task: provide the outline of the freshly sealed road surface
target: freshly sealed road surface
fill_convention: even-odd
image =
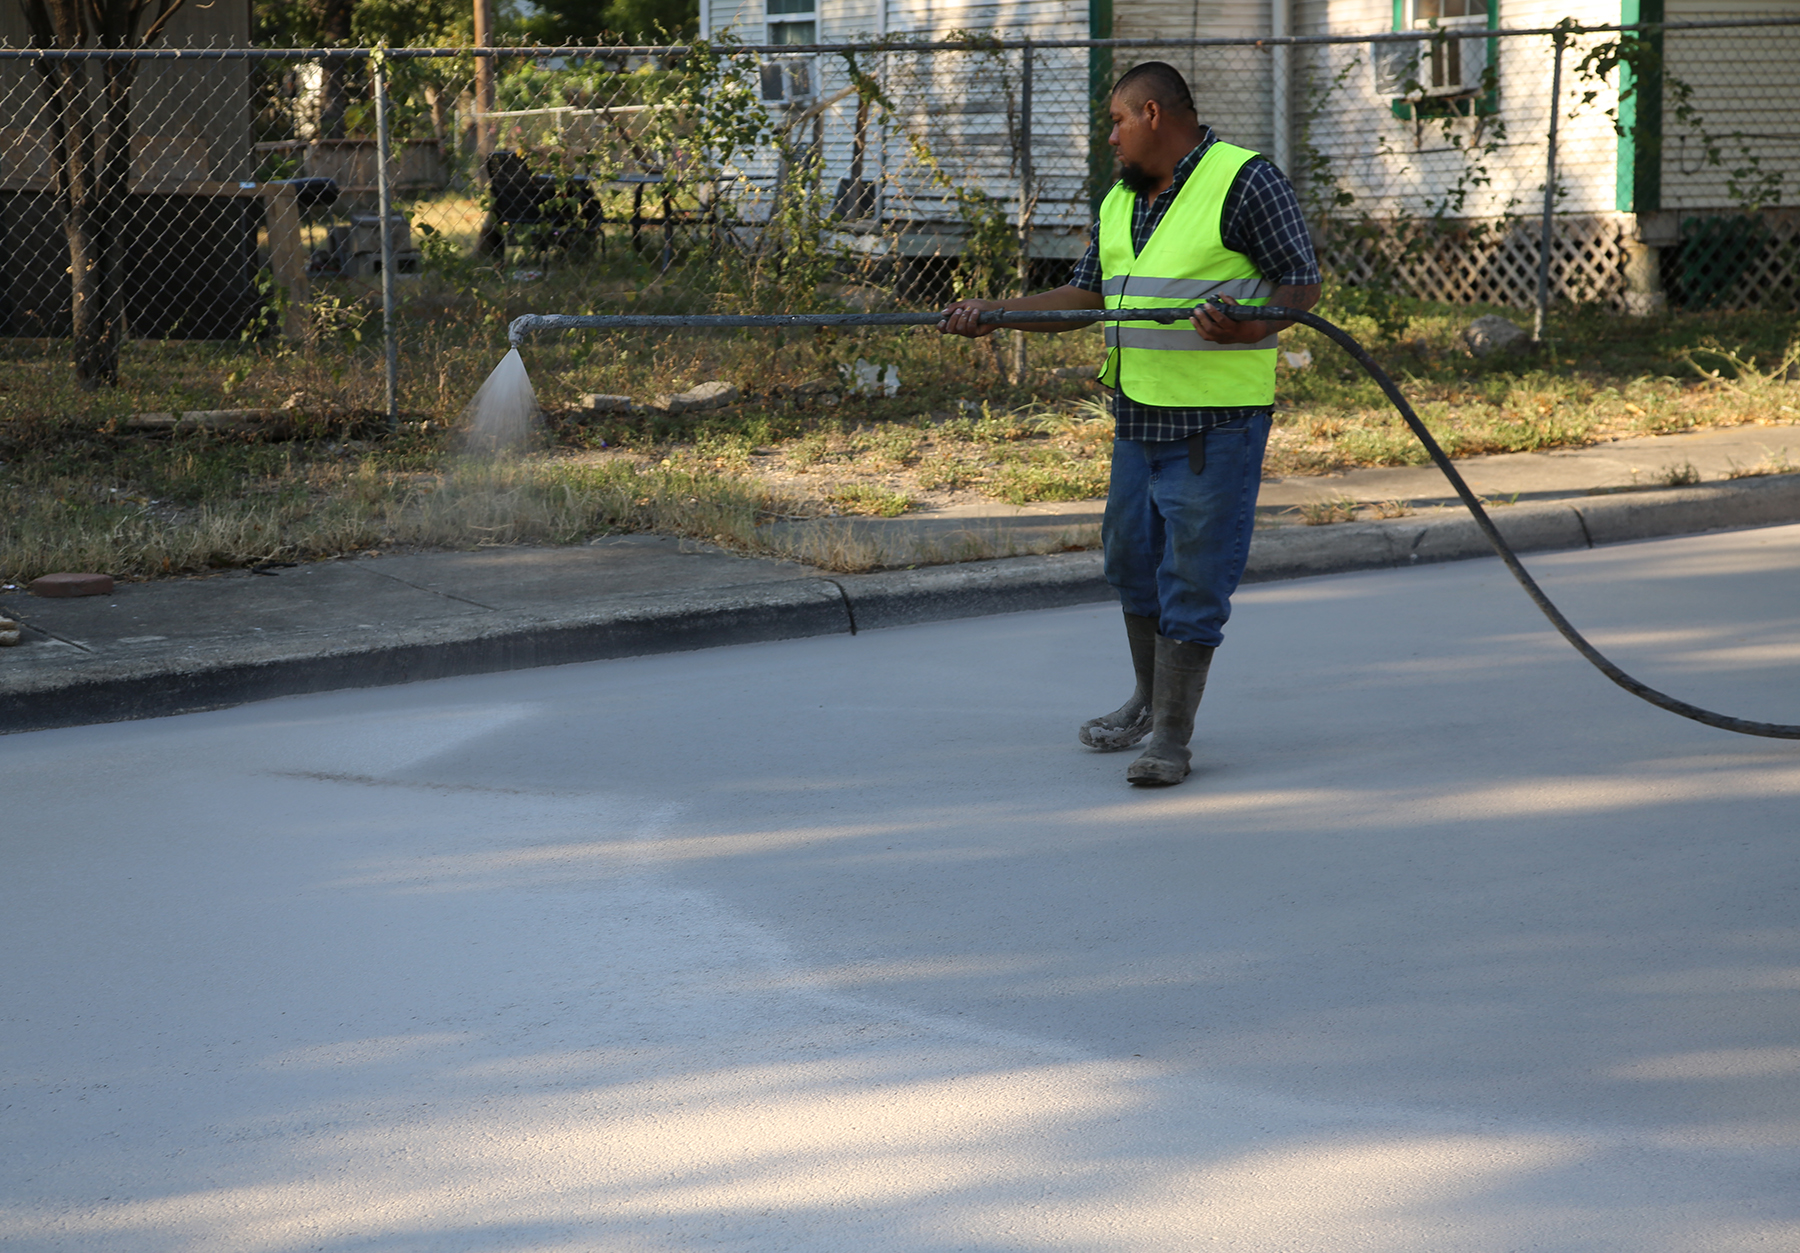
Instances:
[[[1169,791],[1125,787],[1127,756],[1081,750],[1074,726],[1122,699],[1127,677],[1117,611],[1087,607],[278,701],[219,713],[0,738],[0,1244],[11,1250],[255,1251],[346,1250],[1121,1250],[1726,1253],[1800,1248],[1800,743],[1734,737],[1673,718],[1614,689],[1553,635],[1494,561],[1247,588],[1201,712],[1196,776]],[[1532,558],[1553,596],[1626,668],[1684,698],[1746,717],[1800,722],[1800,528],[1777,528]]]

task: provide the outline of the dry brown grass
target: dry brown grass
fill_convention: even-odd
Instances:
[[[1111,427],[1091,383],[1049,373],[1099,358],[1094,332],[1032,340],[1036,375],[1023,386],[1002,379],[986,346],[919,333],[561,337],[531,345],[526,356],[552,422],[546,447],[516,462],[482,467],[458,460],[445,429],[499,356],[503,324],[517,312],[582,305],[574,278],[554,275],[543,284],[469,292],[433,278],[411,287],[400,433],[379,430],[380,374],[374,367],[369,293],[343,292],[308,345],[128,344],[118,391],[80,393],[57,345],[12,342],[14,358],[0,375],[0,572],[15,580],[53,568],[97,568],[136,577],[376,549],[568,542],[609,530],[656,530],[845,570],[1015,552],[1002,532],[904,549],[844,515],[989,497],[1014,501],[1091,499],[1104,495]],[[1482,310],[1421,310],[1408,348],[1381,350],[1441,442],[1455,455],[1574,446],[1606,438],[1750,423],[1774,426],[1800,422],[1800,387],[1782,377],[1796,363],[1793,317],[1721,315],[1637,325],[1602,317],[1570,323],[1561,356],[1481,364],[1456,349],[1455,330]],[[1284,372],[1267,470],[1281,475],[1422,462],[1422,451],[1368,382],[1298,331],[1316,365]],[[118,421],[136,411],[280,406],[297,398],[303,438],[282,445],[200,436],[130,436]],[[666,394],[712,378],[737,383],[748,399],[728,411],[678,418],[646,413],[590,418],[573,410],[579,393]],[[830,379],[859,356],[897,363],[904,391],[894,399],[830,398],[802,384]],[[1791,472],[1784,449],[1738,475]]]
[[[401,548],[459,548],[522,543],[564,544],[611,530],[659,531],[748,548],[758,547],[758,526],[768,515],[793,506],[751,481],[615,462],[603,466],[543,458],[481,463],[463,460],[435,472],[396,473],[369,456],[296,468],[288,478],[242,494],[221,494],[187,503],[105,488],[76,497],[67,481],[0,489],[6,524],[0,531],[0,568],[15,583],[56,569],[95,569],[126,577],[145,577],[278,560],[308,560],[352,552]]]

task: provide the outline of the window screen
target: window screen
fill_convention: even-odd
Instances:
[[[816,0],[767,0],[768,43],[803,45],[817,43]]]

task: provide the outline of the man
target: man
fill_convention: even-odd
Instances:
[[[1108,751],[1150,741],[1126,773],[1134,785],[1169,785],[1187,777],[1194,717],[1246,561],[1273,399],[1276,335],[1291,322],[1234,320],[1203,307],[1187,323],[1106,323],[1107,358],[1099,380],[1112,389],[1116,430],[1103,535],[1106,575],[1121,597],[1136,686],[1125,705],[1080,727],[1081,743]],[[1310,309],[1320,297],[1319,269],[1297,199],[1285,175],[1256,154],[1219,141],[1199,121],[1185,79],[1165,62],[1145,62],[1122,75],[1110,96],[1111,136],[1121,176],[1102,206],[1090,247],[1067,286],[1021,299],[959,301],[946,309],[939,330],[977,338],[997,328],[976,321],[981,311],[1193,306],[1206,299]],[[1071,329],[1054,323],[1019,328],[1051,332]]]

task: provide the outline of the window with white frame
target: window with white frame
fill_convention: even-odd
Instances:
[[[1489,24],[1488,0],[1406,0],[1411,13],[1411,30],[1439,29],[1455,33],[1451,37],[1430,41],[1421,48],[1418,80],[1425,96],[1461,95],[1481,91],[1488,58],[1488,38],[1455,37],[1486,30]]]
[[[1433,40],[1376,44],[1373,50],[1377,90],[1383,94],[1415,98],[1467,96],[1481,92],[1492,84],[1484,81],[1490,54],[1490,38],[1484,33],[1496,24],[1496,6],[1488,0],[1405,0],[1396,7],[1396,16],[1405,15],[1399,29],[1414,31],[1444,31],[1444,36]]]
[[[817,42],[817,0],[766,0],[767,42],[771,44],[811,45]]]

